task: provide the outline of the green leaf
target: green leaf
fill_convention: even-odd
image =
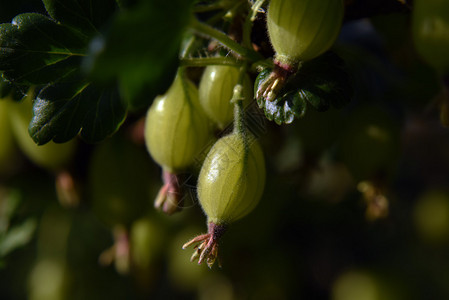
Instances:
[[[48,13],[52,18],[63,24],[74,28],[90,38],[97,33],[102,26],[104,26],[111,16],[117,9],[116,1],[112,0],[42,0]]]
[[[79,68],[81,58],[85,52],[86,41],[72,30],[62,25],[55,22],[44,15],[33,13],[29,13],[16,16],[11,23],[0,24],[0,71],[3,71],[3,76],[8,80],[19,85],[31,85],[46,84],[56,80],[68,73]]]
[[[349,103],[353,93],[352,86],[349,76],[345,69],[345,65],[343,60],[338,55],[333,52],[328,52],[318,58],[307,63],[301,68],[296,79],[291,83],[298,84],[301,89],[306,91],[305,96],[310,98],[310,103],[319,111],[323,111],[327,110],[332,106],[338,108],[340,108]]]
[[[36,220],[32,219],[28,219],[23,223],[19,225],[13,227],[4,235],[0,236],[0,258],[8,254],[14,250],[27,244],[32,238],[34,233],[37,226]]]
[[[79,133],[82,138],[88,142],[98,142],[113,134],[117,130],[124,120],[126,116],[126,106],[120,98],[117,88],[111,89],[101,89],[88,82],[76,79],[72,81],[63,81],[48,85],[40,91],[33,105],[33,109],[34,115],[30,124],[29,131],[32,138],[38,144],[44,144],[52,140],[55,142],[66,142],[73,138]]]
[[[316,59],[306,63],[302,67],[295,76],[289,79],[287,83],[277,96],[274,101],[269,101],[262,98],[257,99],[258,106],[263,109],[267,118],[274,121],[278,124],[288,124],[293,122],[295,118],[300,118],[305,114],[308,103],[318,111],[326,111],[332,106],[337,108],[341,108],[349,102],[352,96],[352,86],[348,75],[345,70],[344,63],[336,54],[329,52]],[[255,93],[265,80],[269,78],[271,70],[265,69],[257,76],[255,84]]]
[[[39,12],[44,13],[45,11],[42,0],[13,0],[15,1],[7,0],[0,0],[0,23],[9,23],[13,17],[21,13],[26,12]]]
[[[275,121],[279,125],[284,123],[288,124],[294,121],[295,118],[300,118],[305,114],[307,105],[305,101],[304,97],[300,97],[298,93],[291,92],[284,95],[284,97],[278,98],[271,102],[267,101],[265,104],[264,111],[267,118],[271,121]]]
[[[12,189],[1,192],[0,209],[0,235],[4,235],[7,231],[10,226],[11,219],[13,218],[17,211],[21,201],[21,196],[19,190]]]
[[[137,4],[121,12],[114,20],[104,38],[100,36],[92,41],[90,48],[90,55],[85,61],[85,65],[90,74],[91,78],[98,82],[105,83],[119,80],[122,91],[131,107],[136,108],[148,106],[156,95],[165,92],[173,80],[178,63],[178,55],[182,36],[191,18],[190,7],[193,0],[156,0],[150,1],[142,0]]]

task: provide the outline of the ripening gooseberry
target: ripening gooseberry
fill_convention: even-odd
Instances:
[[[262,149],[254,137],[248,134],[242,134],[236,131],[218,140],[207,155],[200,173],[198,181],[198,195],[199,201],[208,219],[208,233],[197,237],[185,244],[184,248],[196,243],[201,243],[191,260],[198,258],[198,264],[205,260],[210,268],[214,263],[218,254],[218,241],[225,231],[227,225],[243,217],[252,211],[258,203],[262,195],[265,183],[265,164]]]
[[[344,8],[342,0],[271,0],[269,6],[267,14],[267,26],[270,39],[273,47],[276,52],[276,60],[283,64],[292,66],[301,61],[306,61],[314,58],[318,56],[329,49],[335,41],[339,33],[343,18]]]
[[[203,109],[210,119],[214,121],[218,125],[219,129],[223,129],[232,122],[234,114],[234,106],[231,102],[234,86],[238,83],[240,71],[238,67],[231,66],[212,65],[205,68],[204,72],[201,79],[199,87],[199,99]],[[245,92],[243,105],[246,106],[252,100],[252,93],[251,82],[248,75],[245,74],[245,77],[243,81],[244,86],[243,91]]]
[[[296,73],[302,62],[310,60],[320,55],[329,49],[335,41],[340,31],[342,23],[344,11],[343,0],[271,0],[267,12],[267,27],[271,43],[275,51],[274,69],[268,77],[259,84],[256,94],[256,99],[263,99],[267,101],[273,101],[285,84],[289,77]]]
[[[201,108],[198,97],[198,90],[192,82],[183,76],[182,72],[179,72],[166,94],[156,97],[147,113],[145,128],[145,140],[147,148],[151,156],[158,164],[162,166],[164,186],[161,189],[155,201],[155,206],[162,209],[166,213],[171,214],[178,210],[182,199],[178,173],[185,170],[191,166],[200,153],[205,148],[210,136],[210,129],[209,120]]]
[[[245,138],[239,134],[233,133],[218,140],[216,144],[212,147],[205,160],[198,179],[198,195],[200,203],[208,218],[208,222],[212,222],[216,224],[224,224],[231,223],[243,217],[252,211],[259,201],[262,195],[265,182],[265,166],[263,152],[258,142],[252,137],[248,142],[249,145],[245,145]]]

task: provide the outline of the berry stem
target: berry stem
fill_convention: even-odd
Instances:
[[[244,76],[246,73],[247,67],[245,64],[240,70],[239,77],[237,83],[234,87],[233,94],[231,101],[234,105],[234,132],[243,135],[245,134],[244,117],[244,109],[243,105],[244,95],[243,86]]]
[[[231,57],[205,57],[203,58],[182,58],[180,61],[180,66],[187,67],[203,67],[213,65],[221,65],[234,66],[238,66],[238,67],[242,65],[242,63],[235,59]]]
[[[267,0],[258,0],[252,5],[251,9],[250,20],[253,21],[255,20],[258,13],[260,12],[261,8],[263,5]]]
[[[234,103],[234,132],[239,133],[244,133],[245,128],[244,125],[244,118],[243,97],[243,87],[241,84],[237,84],[234,88],[234,92],[233,97],[230,101]]]
[[[242,45],[248,48],[250,48],[252,47],[251,36],[253,21],[251,17],[252,17],[251,10],[250,11],[245,18],[245,20],[243,26],[242,41]]]
[[[194,105],[189,92],[188,81],[188,80],[186,77],[186,71],[185,73],[186,67],[182,66],[181,65],[178,69],[177,76],[179,76],[180,80],[182,85],[183,93],[188,104],[193,107]]]
[[[199,21],[195,18],[191,18],[190,28],[197,32],[197,33],[205,35],[218,41],[226,47],[235,52],[242,57],[253,62],[264,59],[258,52],[251,49],[244,47],[230,38],[224,33],[206,24]]]
[[[182,49],[179,56],[181,60],[182,59],[187,58],[195,44],[195,41],[197,37],[195,35],[191,35],[186,43]]]

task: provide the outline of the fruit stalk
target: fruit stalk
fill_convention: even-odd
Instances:
[[[203,57],[201,58],[182,58],[180,61],[180,66],[183,67],[199,67],[214,66],[221,65],[230,66],[234,66],[238,67],[242,64],[235,59],[236,58],[228,57]]]
[[[244,111],[243,102],[245,98],[243,89],[244,89],[243,83],[246,72],[246,65],[241,68],[238,80],[233,90],[233,95],[230,102],[234,104],[234,126],[233,131],[246,137],[246,132],[244,122]]]
[[[197,32],[217,40],[226,47],[235,52],[239,55],[248,60],[253,61],[263,60],[263,57],[257,52],[251,49],[242,46],[230,38],[224,33],[212,27],[201,22],[194,18],[193,17],[190,26],[191,28]]]

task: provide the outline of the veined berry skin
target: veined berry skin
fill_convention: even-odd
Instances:
[[[246,137],[246,142],[243,135],[237,133],[233,133],[218,140],[207,155],[200,173],[198,181],[198,197],[204,211],[208,217],[208,221],[218,225],[231,223],[243,217],[252,211],[258,203],[262,195],[265,183],[265,163],[262,150],[258,142],[251,136]],[[244,149],[246,143],[248,148]]]
[[[153,103],[147,113],[145,128],[145,138],[147,149],[154,160],[166,170],[173,173],[180,170],[184,170],[193,164],[195,158],[204,147],[208,140],[210,131],[209,121],[207,117],[204,113],[199,103],[198,96],[198,90],[192,82],[178,75],[169,89],[166,94],[156,97]]]
[[[433,67],[445,76],[449,73],[449,3],[445,0],[417,0],[413,2],[412,23],[413,40],[418,53]]]
[[[271,0],[268,8],[267,17],[267,24],[269,36],[273,47],[276,52],[276,59],[282,64],[290,66],[296,65],[301,61],[306,61],[315,58],[329,49],[335,41],[340,31],[344,12],[343,0]]]
[[[229,66],[213,65],[205,68],[199,87],[199,100],[205,112],[211,120],[217,124],[220,129],[223,129],[232,122],[234,114],[234,104],[230,101],[233,95],[233,90],[238,81],[240,72],[237,67]],[[244,106],[248,105],[252,98],[252,86],[248,75],[245,75],[244,81]]]

